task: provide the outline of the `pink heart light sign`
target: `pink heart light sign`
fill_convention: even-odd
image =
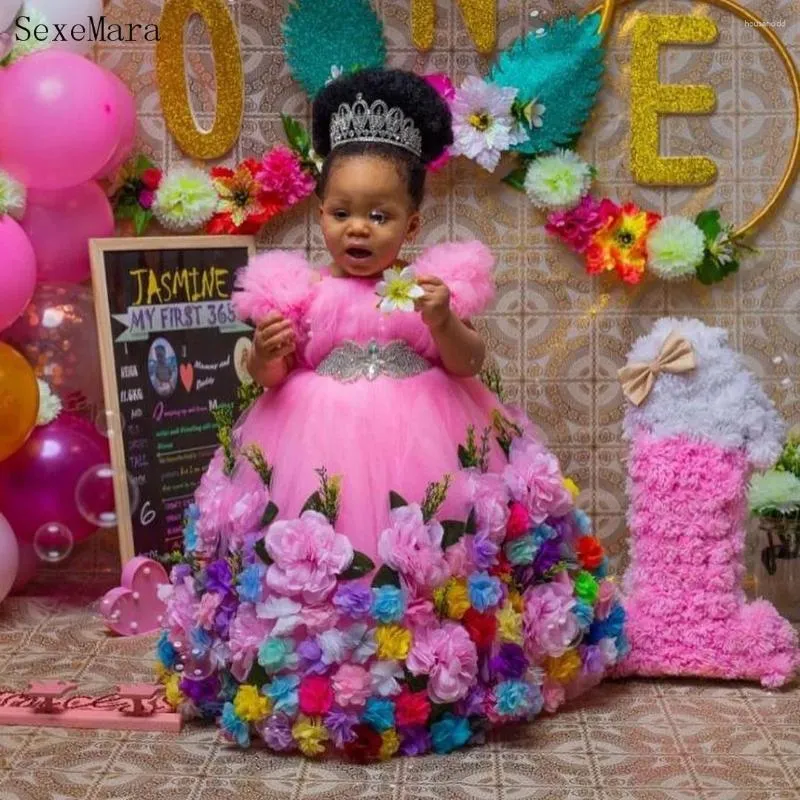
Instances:
[[[159,629],[165,612],[165,605],[158,597],[158,586],[169,583],[169,578],[163,566],[150,558],[139,556],[130,560],[123,569],[120,586],[107,592],[102,599],[100,609],[108,629],[122,636],[134,636],[150,633]]]

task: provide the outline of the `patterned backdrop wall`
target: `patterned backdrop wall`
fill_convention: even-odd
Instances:
[[[582,488],[581,505],[593,515],[612,555],[625,560],[625,446],[621,439],[623,400],[615,375],[632,341],[662,315],[691,315],[724,327],[789,421],[800,423],[800,192],[796,185],[756,238],[760,254],[747,256],[739,273],[711,289],[695,281],[683,287],[649,280],[634,288],[585,276],[580,259],[543,234],[543,218],[523,195],[501,184],[502,166],[492,175],[472,162],[460,158],[430,180],[419,247],[450,239],[480,238],[492,248],[498,260],[496,305],[478,322],[502,376],[509,401],[521,403],[545,431],[568,473]],[[756,31],[725,11],[703,4],[663,0],[631,4],[618,11],[608,45],[606,84],[578,150],[598,168],[598,191],[662,212],[694,215],[705,207],[719,207],[724,218],[740,225],[765,202],[782,175],[789,156],[794,124],[788,80],[778,58]],[[637,187],[629,170],[629,54],[631,22],[642,13],[688,13],[711,16],[721,32],[716,45],[661,49],[661,81],[713,85],[718,99],[714,115],[662,119],[661,146],[663,155],[706,155],[716,162],[720,174],[715,184],[698,189]],[[217,163],[231,165],[284,139],[279,114],[292,114],[309,122],[309,104],[301,88],[291,78],[283,58],[280,26],[288,0],[234,0],[229,4],[239,32],[245,79],[244,123],[236,147]],[[419,53],[410,39],[410,0],[373,0],[385,26],[390,65],[424,72],[445,71],[458,83],[468,74],[484,74],[492,60],[477,53],[455,1],[438,0],[434,49]],[[100,63],[116,72],[136,94],[139,113],[138,148],[166,168],[186,160],[167,131],[160,110],[152,44],[108,44],[98,52]],[[195,16],[187,28],[186,60],[195,117],[204,129],[212,125],[217,91],[209,41],[203,22]],[[316,221],[316,205],[308,203],[266,225],[258,247],[304,248],[319,262],[326,255]],[[576,2],[498,0],[498,47],[503,47],[544,20],[587,8]],[[800,14],[793,0],[756,0],[747,7],[775,27],[797,62],[800,53]],[[107,22],[158,22],[162,3],[148,0],[110,0],[106,7]]]

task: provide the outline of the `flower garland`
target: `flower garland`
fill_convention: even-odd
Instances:
[[[259,160],[247,158],[233,168],[217,166],[208,171],[192,166],[179,166],[165,174],[146,156],[140,155],[129,161],[120,171],[109,191],[116,220],[131,220],[137,236],[144,234],[154,218],[167,230],[185,234],[201,230],[209,234],[256,234],[266,222],[296,205],[314,191],[319,175],[319,162],[311,147],[308,133],[300,122],[286,115],[281,115],[289,146],[276,144]]]
[[[509,460],[503,474],[487,473],[489,428],[478,443],[473,430],[458,451],[461,468],[457,476],[468,488],[472,508],[466,521],[436,518],[451,483],[450,476],[430,485],[421,503],[390,494],[390,526],[379,535],[378,551],[383,563],[366,582],[375,565],[334,528],[340,497],[340,480],[319,469],[320,485],[297,518],[282,519],[269,494],[273,470],[256,445],[238,450],[230,430],[220,430],[222,445],[187,514],[184,555],[162,593],[167,604],[156,667],[170,703],[186,715],[216,719],[226,739],[245,748],[257,737],[275,751],[298,751],[313,758],[335,749],[358,763],[429,752],[445,753],[482,739],[494,725],[531,719],[594,684],[627,652],[623,612],[600,540],[591,535],[589,518],[573,506],[574,485],[563,480],[554,457],[509,418],[496,414],[493,431]]]

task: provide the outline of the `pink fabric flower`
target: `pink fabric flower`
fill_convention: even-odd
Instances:
[[[325,516],[318,512],[308,510],[298,519],[273,522],[264,538],[267,551],[274,562],[267,570],[266,582],[271,589],[285,596],[301,596],[305,602],[313,604],[323,602],[336,587],[337,576],[349,566],[353,558],[353,548],[346,536],[336,533]]]
[[[526,648],[531,658],[538,659],[545,655],[556,657],[561,656],[575,640],[580,632],[578,621],[572,610],[576,603],[569,577],[562,572],[554,582],[534,586],[525,592],[523,618]]]
[[[595,606],[595,619],[602,621],[607,617],[611,609],[617,593],[615,584],[609,580],[604,580],[599,584],[598,595]]]
[[[606,198],[600,201],[589,195],[585,195],[577,206],[567,211],[559,211],[551,213],[545,226],[547,232],[557,237],[574,251],[581,253],[585,253],[593,236],[604,224],[609,217],[613,217],[618,210],[614,203]]]
[[[406,663],[408,668],[414,675],[429,675],[428,691],[432,701],[439,703],[449,703],[464,698],[477,677],[477,651],[475,645],[464,628],[459,624],[447,622],[440,627],[421,630],[415,633],[413,644]]]
[[[430,590],[448,578],[449,571],[441,547],[443,529],[438,522],[432,521],[426,524],[423,519],[421,508],[417,503],[394,509],[391,513],[391,526],[380,534],[378,545],[378,554],[383,561],[402,575],[409,584]]]
[[[210,631],[213,625],[216,613],[223,596],[216,592],[206,592],[201,597],[197,612],[196,624],[200,627]]]
[[[507,540],[512,540],[518,538],[526,533],[530,527],[530,516],[525,506],[519,502],[513,502],[510,508],[510,512],[506,530],[506,536]]]
[[[499,544],[503,541],[509,514],[508,503],[508,490],[501,476],[495,473],[482,474],[476,470],[468,470],[466,476],[466,489],[469,502],[475,509],[478,531],[486,536],[491,540]]]
[[[565,487],[557,458],[533,440],[519,437],[512,441],[509,456],[509,463],[504,470],[503,477],[514,499],[524,504],[529,513],[534,524],[542,523],[548,516],[559,517],[564,515],[572,508],[573,498]]]
[[[329,677],[312,675],[302,679],[299,686],[299,699],[300,711],[309,716],[319,716],[327,713],[333,705],[334,699],[333,688]]]
[[[544,702],[544,709],[551,713],[555,712],[565,701],[565,693],[564,686],[560,683],[546,676],[541,689]]]
[[[452,577],[465,578],[475,570],[475,565],[471,555],[466,536],[462,536],[460,540],[445,550],[445,557]]]
[[[372,692],[372,675],[363,667],[352,664],[342,664],[333,677],[333,688],[336,701],[341,707],[354,706],[363,706]]]
[[[315,187],[315,182],[312,176],[303,170],[301,162],[297,154],[284,145],[275,145],[263,158],[260,169],[256,174],[256,180],[261,183],[266,191],[274,195],[283,206],[288,207],[293,206],[311,194]]]

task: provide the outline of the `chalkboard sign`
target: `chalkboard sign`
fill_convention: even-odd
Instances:
[[[218,443],[212,411],[220,406],[235,403],[240,385],[250,380],[245,365],[253,330],[236,320],[230,300],[236,273],[255,251],[252,236],[179,236],[171,237],[91,239],[93,280],[114,480],[122,563],[140,553],[165,552],[181,548],[184,513]]]

